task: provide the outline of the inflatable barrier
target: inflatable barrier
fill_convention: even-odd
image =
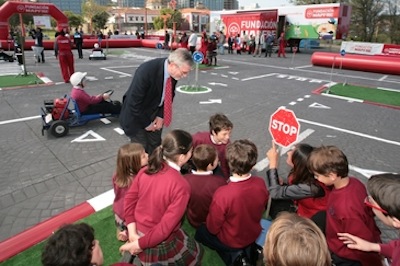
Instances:
[[[314,52],[311,58],[311,63],[316,66],[320,66],[331,67],[334,65],[335,68],[340,68],[340,66],[344,69],[348,69],[362,71],[380,73],[389,74],[400,75],[400,64],[399,57],[389,56],[374,55],[374,56],[365,55],[361,55],[347,54],[344,57],[337,53],[319,52]]]

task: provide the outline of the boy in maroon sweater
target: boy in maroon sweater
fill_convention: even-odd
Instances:
[[[218,157],[221,165],[214,170],[214,174],[221,175],[227,180],[230,176],[230,172],[226,158],[225,152],[226,148],[230,141],[230,137],[233,126],[232,122],[223,114],[218,113],[210,117],[209,122],[209,132],[206,131],[202,132],[198,132],[192,136],[193,138],[193,148],[201,144],[209,144],[213,146],[217,149],[218,153]]]
[[[194,149],[192,157],[192,160],[197,170],[193,170],[192,173],[184,176],[191,186],[191,195],[186,214],[189,222],[193,227],[197,228],[202,224],[206,222],[206,218],[208,214],[210,205],[215,191],[221,186],[226,185],[226,181],[219,176],[214,175],[213,170],[218,166],[218,158],[216,148],[207,144],[201,144]]]
[[[382,222],[388,226],[400,229],[400,174],[394,174],[386,173],[373,176],[367,181],[367,189],[370,195],[365,199],[365,204],[370,207],[375,214]],[[400,239],[393,240],[386,244],[376,243],[370,242],[348,233],[338,233],[339,239],[351,249],[355,249],[367,252],[377,252],[386,257],[392,259],[392,265],[400,265]]]
[[[258,177],[252,176],[250,172],[257,161],[257,149],[254,143],[248,140],[238,140],[228,145],[226,152],[227,159],[232,175],[228,184],[217,189],[214,194],[207,218],[206,225],[201,225],[196,232],[195,239],[208,247],[217,251],[226,265],[231,265],[236,258],[235,256],[239,254],[253,244],[261,232],[260,222],[268,200],[269,196],[264,180]]]
[[[344,245],[337,235],[339,232],[347,232],[361,237],[372,242],[381,242],[379,230],[375,223],[374,215],[371,209],[364,204],[364,201],[367,196],[366,187],[357,179],[352,177],[348,177],[348,163],[347,158],[341,150],[334,146],[322,146],[315,149],[311,153],[308,160],[308,167],[310,171],[314,173],[316,179],[328,186],[333,185],[333,189],[330,194],[327,204],[326,227],[326,237],[329,249],[330,249],[333,263],[337,266],[347,265],[348,266],[377,266],[382,265],[381,257],[376,253],[369,253],[351,249]]]

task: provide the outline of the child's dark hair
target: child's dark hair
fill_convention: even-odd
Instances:
[[[294,152],[293,150],[292,159],[293,167],[289,175],[293,176],[292,177],[292,183],[295,184],[299,184],[301,183],[306,184],[310,184],[314,182],[315,182],[314,175],[314,174],[310,172],[307,166],[307,161],[310,154],[314,149],[315,148],[307,144],[296,144]]]
[[[347,157],[341,150],[334,146],[322,146],[314,149],[311,153],[308,160],[308,164],[309,172],[316,173],[327,176],[330,173],[334,173],[338,176],[343,178],[348,176],[349,169]]]
[[[224,114],[220,113],[215,113],[217,114],[212,115],[209,120],[209,126],[210,132],[211,134],[214,132],[216,134],[222,130],[229,130],[233,128],[233,124]]]
[[[191,134],[183,130],[173,130],[165,136],[163,140],[161,145],[156,148],[150,156],[148,162],[148,167],[145,173],[152,174],[156,173],[162,169],[165,159],[169,160],[176,163],[177,161],[177,156],[183,154],[187,154],[192,147],[192,138]]]
[[[123,145],[119,148],[117,156],[116,175],[116,179],[115,179],[117,186],[122,188],[125,187],[129,187],[132,181],[133,177],[138,173],[142,166],[141,163],[141,156],[144,151],[144,149],[142,145],[138,143],[131,143]]]
[[[226,156],[228,163],[230,169],[232,173],[240,175],[246,174],[250,172],[257,161],[258,153],[256,145],[249,140],[243,139],[241,140],[237,140],[227,146],[226,151]]]
[[[369,193],[376,202],[382,209],[386,210],[390,217],[394,217],[400,220],[400,174],[385,173],[372,176],[367,183],[367,189]]]
[[[201,144],[196,147],[193,152],[192,159],[193,163],[195,166],[197,170],[206,171],[208,166],[208,165],[213,164],[215,160],[217,157],[217,152],[215,147],[211,145],[207,144]]]
[[[94,228],[84,222],[79,224],[69,224],[62,227],[49,238],[43,251],[41,260],[44,266],[68,266],[72,265],[83,266],[90,266],[92,258],[92,251],[94,244]]]

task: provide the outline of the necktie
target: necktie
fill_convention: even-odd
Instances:
[[[167,78],[165,87],[164,104],[164,125],[168,127],[170,125],[172,118],[172,78],[170,77]]]

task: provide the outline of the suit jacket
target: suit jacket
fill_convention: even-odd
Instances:
[[[127,136],[130,137],[134,137],[139,129],[144,129],[152,123],[156,116],[163,118],[163,105],[159,106],[162,96],[164,83],[164,66],[166,58],[158,58],[144,63],[138,68],[130,85],[129,88],[123,97],[123,102],[120,117],[120,123],[122,128]],[[172,78],[172,82],[173,98],[175,95],[175,88],[177,81]]]

